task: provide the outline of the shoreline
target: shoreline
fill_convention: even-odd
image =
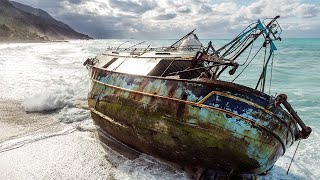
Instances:
[[[0,44],[14,44],[19,43],[23,44],[32,43],[49,43],[64,42],[69,42],[75,40],[83,40],[87,41],[94,40],[96,39],[74,39],[58,40],[1,40],[0,38]]]
[[[62,42],[70,42],[70,40],[62,40],[46,41],[30,40],[12,40],[8,41],[0,41],[0,44],[11,44],[22,43],[20,44],[29,43],[47,43]]]

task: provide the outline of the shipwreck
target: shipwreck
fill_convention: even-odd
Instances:
[[[84,64],[89,70],[90,80],[90,91],[88,97],[88,102],[92,118],[101,133],[107,133],[119,141],[139,151],[167,161],[175,163],[183,167],[193,167],[205,170],[218,168],[231,173],[241,174],[245,173],[258,174],[268,171],[295,141],[307,138],[311,132],[311,128],[306,126],[288,102],[286,94],[280,94],[275,97],[266,93],[265,89],[268,69],[276,48],[274,41],[280,40],[281,28],[277,21],[277,17],[252,23],[230,42],[220,48],[213,47],[211,40],[206,47],[201,43],[196,34],[192,31],[170,46],[157,48],[140,48],[135,45],[130,47],[121,48],[121,46],[108,48],[105,52],[93,58],[87,59]],[[264,52],[261,74],[257,74],[257,81],[256,86],[251,88],[236,83],[223,81],[221,76],[225,71],[236,78],[243,72],[236,72],[240,66],[247,67],[259,52]],[[251,48],[254,42],[262,44],[255,54],[249,55],[246,63],[241,65],[237,63],[238,57]]]

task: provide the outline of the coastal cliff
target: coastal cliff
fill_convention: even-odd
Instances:
[[[76,31],[69,26],[55,19],[45,11],[22,4],[17,2],[5,0],[0,0],[0,41],[54,41],[58,40],[81,39],[93,39],[89,36]]]

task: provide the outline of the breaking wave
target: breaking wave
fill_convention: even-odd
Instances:
[[[69,88],[62,88],[64,89],[59,89],[51,91],[49,91],[37,94],[25,100],[22,104],[23,107],[26,112],[35,112],[52,111],[63,108],[63,107],[68,106],[74,106],[73,101],[74,94],[75,94],[73,90]]]
[[[46,112],[55,111],[58,113],[57,118],[61,121],[66,123],[70,123],[85,120],[89,118],[89,113],[87,105],[87,93],[88,89],[87,87],[88,81],[81,81],[68,87],[64,87],[59,89],[55,89],[36,94],[30,98],[26,99],[22,104],[23,107],[26,112]]]

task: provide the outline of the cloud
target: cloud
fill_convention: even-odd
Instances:
[[[88,1],[80,0],[63,0],[59,1],[43,0],[15,0],[19,2],[46,10],[54,17],[68,24],[77,30],[88,34],[97,38],[153,38],[157,36],[164,36],[161,38],[178,38],[196,27],[200,37],[233,37],[250,23],[259,19],[281,15],[280,22],[285,30],[295,32],[301,32],[300,35],[310,31],[314,32],[320,28],[320,20],[319,13],[320,11],[319,2],[298,0],[269,0],[247,1],[233,0],[225,1],[199,0],[163,0],[159,1],[153,0],[92,0]]]
[[[74,4],[80,4],[84,1],[82,0],[67,0],[71,3]]]
[[[294,0],[275,0],[271,1],[265,0],[261,0],[256,2],[255,2],[248,6],[242,9],[241,13],[245,15],[245,16],[249,18],[265,16],[273,16],[277,14],[280,15],[285,18],[295,17],[299,18],[314,17],[319,13],[319,7],[316,6],[318,5],[310,4],[300,3],[300,1]]]
[[[177,14],[171,13],[167,14],[162,14],[164,15],[161,14],[155,17],[154,19],[159,20],[169,20],[174,18],[178,15]]]
[[[199,10],[200,14],[205,14],[213,12],[212,11],[211,7],[207,5],[201,5],[200,9]]]
[[[115,8],[121,11],[126,11],[133,12],[138,14],[142,14],[147,11],[154,9],[157,5],[154,1],[143,0],[137,1],[127,0],[129,1],[115,0],[109,0],[109,3],[111,8]]]
[[[179,7],[177,10],[178,12],[183,13],[189,13],[192,11],[186,6],[181,6],[183,7]]]

